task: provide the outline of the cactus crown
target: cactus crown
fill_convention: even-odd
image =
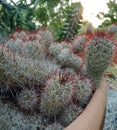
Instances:
[[[94,36],[89,42],[86,49],[86,67],[88,75],[94,80],[100,79],[107,68],[111,62],[112,61],[114,48],[113,43],[108,37],[106,33],[106,36],[105,33],[101,32],[96,32]]]

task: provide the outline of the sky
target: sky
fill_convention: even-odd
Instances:
[[[71,0],[71,2],[79,2],[80,1],[82,4],[84,8],[83,16],[84,20],[87,20],[92,23],[94,27],[98,27],[98,25],[100,25],[102,21],[101,21],[95,16],[100,12],[106,12],[104,13],[108,12],[108,9],[106,4],[109,0]],[[19,1],[17,0],[12,0],[15,1]]]
[[[83,17],[85,21],[85,19],[92,23],[94,27],[98,27],[98,25],[100,25],[102,21],[101,21],[95,16],[100,12],[106,12],[104,13],[108,12],[108,8],[106,4],[106,2],[107,4],[109,0],[80,0],[82,4],[84,8]],[[70,0],[73,2],[78,2],[79,0]]]

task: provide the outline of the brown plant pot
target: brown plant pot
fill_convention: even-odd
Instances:
[[[95,92],[91,100],[81,115],[67,127],[63,130],[103,130],[104,121],[105,117],[106,103],[107,99],[108,87],[107,87],[105,79],[103,78],[100,84],[100,86]]]

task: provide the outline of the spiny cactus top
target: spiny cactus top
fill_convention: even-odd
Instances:
[[[113,57],[114,50],[114,46],[112,41],[108,38],[106,33],[104,32],[96,32],[94,35],[94,36],[89,42],[86,49],[86,66],[88,75],[95,81],[101,79],[102,76],[105,71],[111,62]]]
[[[45,89],[44,90],[42,93],[41,100],[41,112],[45,114],[46,115],[54,116],[60,113],[65,106],[66,105],[71,101],[72,95],[73,94],[72,91],[72,81],[70,81],[68,80],[69,74],[68,76],[62,72],[56,72],[52,74],[51,73],[49,80],[47,80]]]

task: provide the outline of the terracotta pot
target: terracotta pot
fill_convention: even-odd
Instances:
[[[107,99],[108,87],[107,87],[105,79],[103,78],[100,84],[100,86],[95,92],[91,100],[81,115],[67,127],[63,130],[103,130],[104,121],[105,117],[106,103]]]

